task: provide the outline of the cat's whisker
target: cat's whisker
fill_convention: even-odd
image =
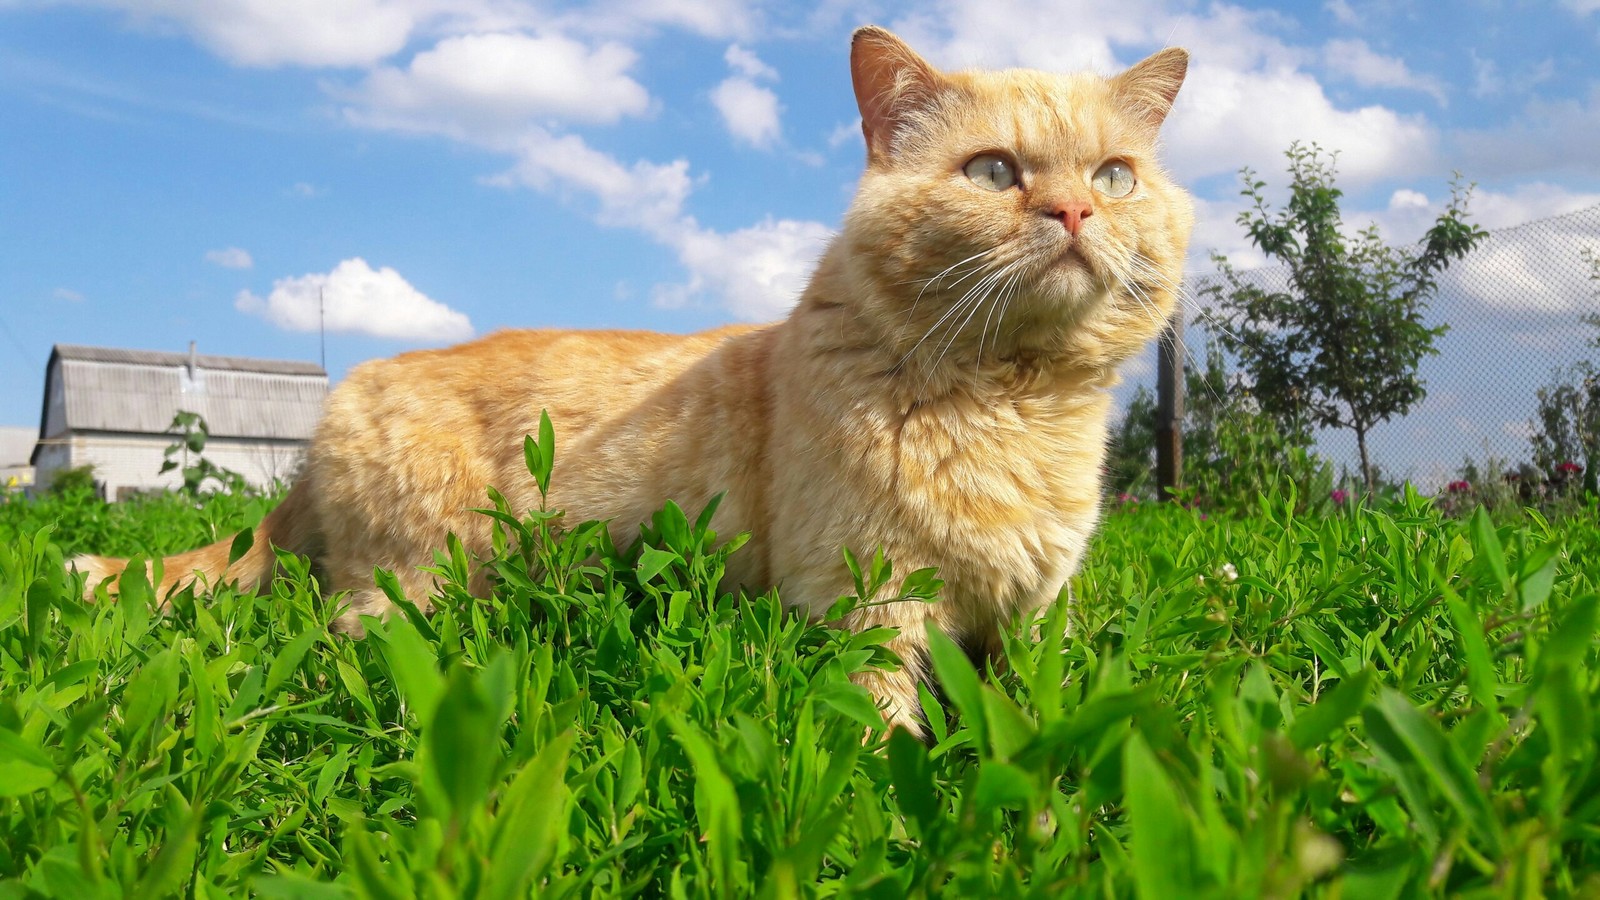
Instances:
[[[981,257],[995,252],[999,247],[993,247],[970,256],[953,264],[930,278],[910,279],[898,282],[892,282],[893,286],[903,286],[915,284],[923,284],[925,290],[928,285],[936,282],[957,268]]]
[[[974,390],[977,390],[984,341],[988,334],[990,325],[998,308],[1000,322],[1003,327],[1006,311],[1023,274],[1020,265],[1013,265],[1014,270],[1001,287],[996,301],[990,303],[990,309],[977,343],[977,356],[973,374]],[[997,327],[993,346],[998,351],[999,330]]]
[[[1158,306],[1148,295],[1146,288],[1136,281],[1129,279],[1118,273],[1117,278],[1123,289],[1129,296],[1133,297],[1146,312],[1154,319],[1158,320],[1163,318]]]
[[[897,369],[903,367],[920,346],[931,336],[947,321],[959,314],[962,309],[982,286],[995,273],[990,273],[971,288],[958,300],[949,307],[945,312],[904,355],[896,365]],[[983,270],[981,266],[975,271]],[[970,276],[963,276],[962,280]]]
[[[940,318],[930,326],[924,334],[900,361],[899,366],[903,366],[923,343],[949,321],[960,315],[967,306],[976,302],[975,298],[978,290],[990,276],[986,275],[979,283],[970,289],[948,308]],[[926,367],[923,380],[919,391],[925,389],[930,380],[938,360],[935,360],[934,366]]]
[[[971,307],[959,325],[949,328],[949,336],[930,370],[929,374],[938,367],[977,312],[994,294],[995,288],[1007,277],[1020,267],[1020,263],[1013,262],[986,276],[976,284],[967,296],[973,298],[971,303],[963,304]],[[978,346],[981,352],[981,334]]]
[[[975,254],[948,267],[930,279],[926,280],[914,299],[907,313],[906,324],[913,318],[917,307],[926,291],[946,275],[962,266],[995,252],[999,247],[993,247]],[[949,287],[954,288],[973,274],[982,270],[983,266],[980,262],[971,272],[965,274]]]
[[[1171,292],[1179,302],[1179,305],[1203,320],[1214,330],[1229,337],[1235,337],[1234,333],[1228,328],[1227,323],[1199,300],[1187,283],[1180,278],[1174,278],[1163,274],[1152,261],[1136,254],[1129,262],[1143,279]]]
[[[1181,281],[1175,282],[1153,269],[1153,264],[1136,256],[1129,261],[1131,267],[1148,276],[1150,280],[1172,292],[1180,302],[1181,307],[1186,300],[1193,305],[1200,314],[1208,318],[1214,326],[1225,332],[1226,328],[1214,320],[1209,311],[1195,303],[1191,293]],[[1147,285],[1127,279],[1123,279],[1124,288],[1144,305]],[[1211,399],[1221,406],[1223,399],[1217,388],[1207,378],[1201,378],[1200,382]],[[1184,342],[1186,355],[1195,355],[1186,338]]]

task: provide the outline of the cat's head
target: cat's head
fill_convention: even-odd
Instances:
[[[862,309],[918,368],[1019,355],[1069,358],[1088,365],[1111,366],[1137,352],[1167,321],[1175,306],[1192,219],[1191,199],[1164,172],[1157,159],[1159,130],[1185,77],[1188,55],[1180,49],[1165,49],[1111,79],[1089,74],[1062,75],[1029,70],[940,72],[886,30],[865,27],[856,33],[852,49],[852,72],[869,159],[844,232],[853,278],[869,280],[869,289],[857,293]]]

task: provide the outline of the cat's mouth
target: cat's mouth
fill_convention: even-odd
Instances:
[[[1090,266],[1087,256],[1082,252],[1078,241],[1073,241],[1055,255],[1054,265],[1082,268],[1088,270]]]
[[[1090,253],[1086,252],[1081,240],[1073,240],[1055,252],[1048,263],[1047,271],[1057,276],[1065,276],[1075,283],[1082,279],[1101,280],[1099,267],[1094,262]]]
[[[1091,253],[1086,251],[1081,240],[1073,240],[1050,255],[1040,274],[1040,286],[1046,296],[1054,297],[1054,302],[1066,308],[1077,309],[1105,294],[1109,283],[1104,272]]]

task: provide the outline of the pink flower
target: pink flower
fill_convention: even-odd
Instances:
[[[1583,465],[1570,461],[1564,461],[1557,466],[1557,472],[1564,476],[1573,476],[1581,473],[1583,470]]]
[[[1471,491],[1471,487],[1470,483],[1464,480],[1459,480],[1448,483],[1447,490],[1450,494],[1466,493]]]
[[[1336,489],[1330,492],[1330,499],[1336,504],[1341,505],[1347,502],[1349,498],[1349,492],[1342,489]]]
[[[1118,502],[1125,504],[1135,503],[1139,503],[1139,498],[1135,495],[1125,492],[1118,494],[1117,498]]]

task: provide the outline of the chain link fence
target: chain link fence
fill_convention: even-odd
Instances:
[[[1454,262],[1439,279],[1439,291],[1430,301],[1426,322],[1449,325],[1449,331],[1436,341],[1437,355],[1425,359],[1419,367],[1428,395],[1406,415],[1376,426],[1368,438],[1373,460],[1386,480],[1410,480],[1425,492],[1438,492],[1460,477],[1469,462],[1482,471],[1492,460],[1512,471],[1534,459],[1533,437],[1541,431],[1538,391],[1560,381],[1573,382],[1572,366],[1584,361],[1600,362],[1600,328],[1583,320],[1600,313],[1600,281],[1596,281],[1595,255],[1600,254],[1600,204],[1582,210],[1494,231],[1465,257]],[[1351,473],[1359,472],[1354,434],[1350,431],[1325,429],[1316,434],[1316,451]],[[1185,339],[1191,366],[1204,357],[1205,344],[1216,327],[1208,316],[1190,307]],[[1288,270],[1280,265],[1239,272],[1240,279],[1268,291],[1289,290]],[[1132,365],[1122,399],[1125,404],[1140,384],[1156,391],[1153,361]],[[1221,281],[1220,276],[1201,276],[1188,282],[1189,295],[1201,301],[1208,286]]]

